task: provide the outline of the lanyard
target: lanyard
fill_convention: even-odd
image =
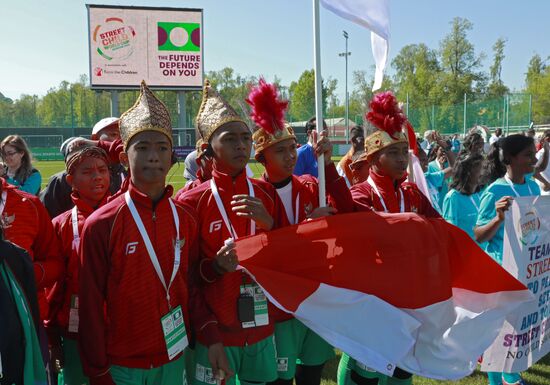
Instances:
[[[479,205],[478,205],[473,197],[473,194],[469,196],[469,198],[471,202],[476,209],[476,211],[479,211]]]
[[[168,306],[170,307],[170,296],[169,291],[170,287],[173,282],[179,268],[181,255],[179,236],[179,218],[174,204],[171,198],[169,198],[169,203],[171,208],[176,229],[176,239],[174,251],[174,263],[170,281],[167,286],[155,251],[134,203],[130,195],[129,190],[125,194],[125,199],[134,220],[137,226],[145,245],[154,268],[162,284],[166,291],[166,298],[168,302]]]
[[[239,238],[234,228],[229,219],[226,211],[221,200],[217,186],[213,177],[210,182],[211,189],[219,211],[226,226],[231,236],[234,240]],[[253,188],[252,184],[248,178],[247,179],[248,186],[249,192],[249,196],[255,197]],[[251,220],[251,235],[255,235],[256,224],[254,220]]]
[[[73,234],[73,248],[75,248],[75,251],[78,251],[80,236],[79,238],[78,221],[78,210],[76,206],[74,206],[71,212],[71,218]]]
[[[519,197],[521,196],[515,188],[513,183],[507,174],[504,177],[507,182],[517,197]],[[525,180],[525,184],[526,183],[529,190],[529,196],[530,196],[534,195],[528,182],[526,178]]]
[[[7,197],[7,191],[4,190],[1,195],[0,210],[0,216],[2,215],[5,208]]]
[[[372,187],[379,198],[382,205],[384,209],[384,212],[388,213],[389,212],[386,205],[384,200],[377,187],[375,183],[370,176],[367,180],[368,182]],[[404,211],[404,196],[403,192],[401,188],[399,188],[400,200],[400,211],[398,212],[403,213]]]
[[[299,211],[300,200],[300,196],[298,192],[295,203],[294,219],[294,223],[291,224],[295,224],[299,223],[299,215],[300,209]],[[290,218],[289,219],[290,221]]]

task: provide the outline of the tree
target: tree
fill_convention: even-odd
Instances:
[[[304,71],[298,80],[291,82],[289,89],[290,99],[290,105],[289,110],[291,121],[303,121],[308,119],[315,115],[315,78],[314,69]],[[328,79],[327,82],[323,81],[322,84],[322,104],[323,112],[326,112],[327,100],[332,94],[336,86],[336,80]],[[330,85],[332,89],[326,86]]]
[[[486,80],[486,76],[480,69],[482,62],[485,57],[483,53],[477,55],[473,44],[468,40],[467,33],[473,28],[473,24],[467,19],[456,17],[451,23],[452,27],[451,31],[440,43],[441,66],[444,74],[443,78],[442,87],[443,91],[447,96],[446,104],[456,104],[461,102],[465,93],[472,95],[483,90]]]
[[[414,106],[414,110],[409,108],[409,119],[415,128],[420,131],[437,126],[433,121],[432,106],[438,103],[441,97],[440,86],[442,72],[439,63],[437,51],[429,48],[424,44],[412,44],[402,48],[392,62],[392,66],[396,71],[394,78],[395,85],[397,90],[396,95],[400,100],[405,101],[408,95],[409,104]]]
[[[502,64],[505,57],[504,53],[504,49],[506,44],[506,39],[502,38],[498,38],[493,47],[493,63],[490,68],[490,78],[491,82],[488,87],[487,93],[488,97],[492,98],[501,97],[508,93],[509,89],[503,83],[501,78]]]
[[[474,46],[468,39],[467,34],[473,27],[472,23],[466,19],[455,17],[451,23],[451,31],[440,43],[440,61],[442,69],[441,83],[438,89],[440,93],[440,107],[438,111],[438,127],[452,127],[456,128],[463,126],[463,110],[459,107],[463,101],[465,93],[470,101],[477,99],[483,96],[486,90],[487,76],[480,69],[485,54],[476,54]]]
[[[550,121],[550,67],[546,66],[540,55],[536,54],[530,60],[526,76],[526,91],[532,95],[532,120],[539,124],[542,123],[546,123]]]

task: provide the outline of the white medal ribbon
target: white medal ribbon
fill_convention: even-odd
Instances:
[[[375,183],[369,175],[367,181],[371,186],[372,187],[379,198],[382,205],[384,209],[384,212],[389,213],[389,212],[386,205],[384,200]],[[400,196],[400,213],[401,213],[405,212],[404,201],[404,194],[401,188],[398,189]]]
[[[1,195],[0,210],[0,216],[2,215],[5,208],[7,197],[7,192],[8,191],[4,190]]]
[[[78,210],[76,206],[74,206],[71,212],[71,218],[73,234],[73,251],[78,252],[80,237],[79,238],[78,221]]]
[[[300,197],[298,192],[295,203],[294,219],[294,223],[291,224],[295,224],[299,223],[299,215],[300,209],[299,211]],[[290,221],[290,218],[289,219]]]
[[[218,189],[213,177],[210,181],[210,186],[216,203],[219,211],[226,226],[231,236],[234,240],[238,239],[238,236],[228,217],[227,213],[223,205],[223,203],[220,197]],[[247,178],[249,193],[248,195],[253,198],[255,197],[254,192],[253,186],[249,179]],[[256,229],[256,225],[255,221],[251,219],[251,228],[250,235],[255,235]]]
[[[507,182],[517,197],[519,197],[521,196],[516,189],[515,190],[514,184],[510,178],[506,173],[504,177],[504,178]],[[533,196],[534,195],[529,184],[527,180],[527,178],[525,178],[525,183],[526,183],[529,190],[529,196]]]
[[[170,287],[173,282],[179,268],[181,258],[179,224],[179,219],[176,208],[171,198],[168,200],[172,211],[174,223],[176,228],[176,239],[174,251],[174,263],[170,281],[167,286],[160,265],[158,258],[148,235],[134,203],[128,190],[125,194],[125,199],[134,220],[137,226],[145,245],[154,268],[162,284],[166,291],[166,300],[167,298],[169,308],[171,308],[170,303],[170,296],[169,291]]]

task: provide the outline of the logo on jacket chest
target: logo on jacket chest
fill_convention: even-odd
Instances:
[[[304,205],[304,211],[307,218],[312,212],[313,210],[313,205],[310,201],[309,203]]]
[[[126,246],[126,255],[134,254],[135,253],[137,248],[138,242],[129,242]]]
[[[222,220],[216,220],[212,222],[211,222],[209,226],[209,233],[214,233],[212,232],[218,231],[221,229],[222,225]]]

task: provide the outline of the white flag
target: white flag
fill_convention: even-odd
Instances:
[[[389,50],[389,0],[320,0],[324,7],[342,17],[352,21],[370,30],[371,30],[371,42],[373,54],[375,60],[376,68],[373,90],[374,91],[380,88],[382,84],[383,76],[387,61]]]

